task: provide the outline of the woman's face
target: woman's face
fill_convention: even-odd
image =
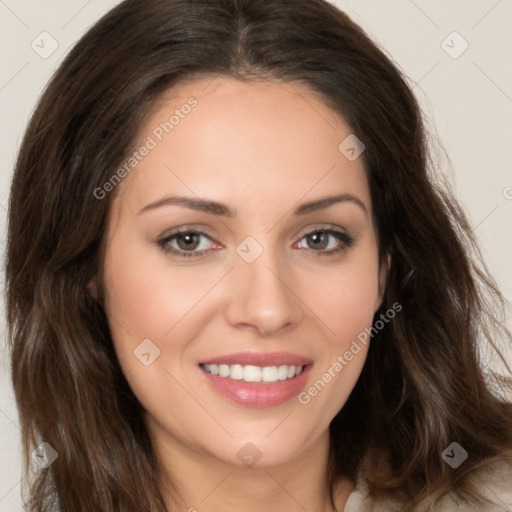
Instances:
[[[351,128],[313,93],[300,85],[266,81],[245,83],[227,78],[212,78],[183,83],[169,92],[154,108],[140,130],[136,158],[138,162],[119,185],[109,221],[103,277],[105,303],[117,355],[130,386],[144,408],[150,432],[157,444],[235,464],[247,463],[247,455],[260,458],[259,465],[289,461],[326,437],[329,423],[345,403],[360,374],[369,347],[357,339],[370,326],[381,301],[378,249],[368,186],[359,149],[350,138]]]

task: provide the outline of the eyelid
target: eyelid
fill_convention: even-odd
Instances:
[[[159,238],[163,238],[167,236],[171,236],[174,234],[185,232],[203,232],[209,236],[207,232],[210,228],[202,224],[185,224],[178,227],[167,229]]]
[[[215,239],[212,235],[208,233],[207,229],[196,225],[186,225],[168,230],[161,235],[159,235],[157,239],[158,243],[165,241],[176,236],[177,235],[191,233],[201,235],[220,245]]]
[[[319,224],[314,224],[307,227],[300,231],[296,238],[302,238],[307,235],[319,231],[334,231],[343,233],[348,235],[348,232],[343,228],[337,225],[328,223],[317,223]]]

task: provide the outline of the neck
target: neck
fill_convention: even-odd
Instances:
[[[258,464],[252,467],[231,464],[206,453],[192,450],[167,435],[165,441],[161,440],[155,446],[162,472],[161,491],[168,512],[176,512],[184,510],[188,512],[212,512],[220,510],[224,512],[255,512],[281,510],[289,512],[341,512],[355,485],[349,479],[343,479],[338,482],[334,490],[335,509],[332,507],[328,483],[327,464],[329,452],[329,435],[327,431],[319,440],[292,458],[281,463],[267,466]]]

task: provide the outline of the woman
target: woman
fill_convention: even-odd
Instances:
[[[310,510],[449,510],[459,503],[468,510],[496,510],[510,499],[499,489],[509,476],[512,444],[512,405],[493,394],[479,364],[477,343],[511,339],[493,315],[503,299],[486,272],[472,260],[473,235],[454,198],[434,184],[419,107],[404,80],[391,62],[348,17],[324,0],[127,0],[108,13],[77,43],[48,86],[26,132],[13,179],[7,257],[8,308],[14,384],[23,434],[25,460],[34,459],[37,470],[30,480],[27,511]]]

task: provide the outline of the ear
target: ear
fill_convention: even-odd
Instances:
[[[391,261],[390,255],[387,255],[382,261],[380,266],[379,273],[378,292],[378,296],[375,307],[374,313],[381,307],[386,287],[387,279],[389,272]]]

